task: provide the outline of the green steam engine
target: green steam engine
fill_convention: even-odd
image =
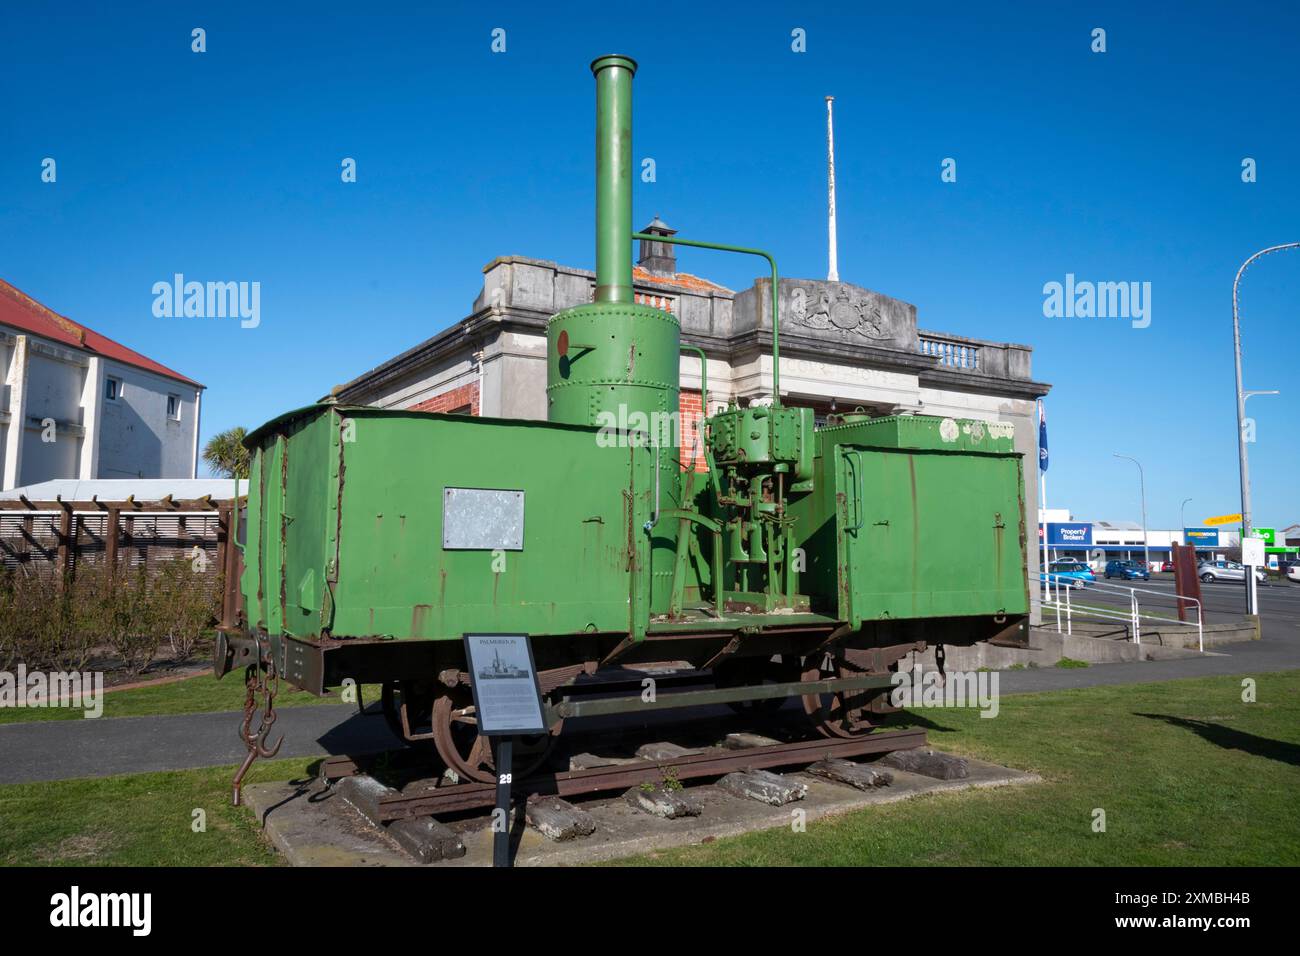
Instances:
[[[816,428],[811,410],[780,403],[778,315],[772,315],[774,397],[770,406],[731,407],[706,419],[702,450],[708,472],[694,471],[695,449],[678,447],[666,426],[678,412],[680,328],[674,315],[633,301],[631,136],[634,60],[606,55],[592,64],[597,90],[596,199],[597,274],[593,302],[555,314],[547,325],[549,421],[502,420],[322,403],[276,417],[250,435],[251,486],[240,532],[241,565],[231,584],[215,660],[218,676],[245,665],[252,692],[281,679],[319,695],[347,680],[382,684],[384,711],[404,739],[432,741],[442,761],[465,779],[492,780],[491,750],[478,735],[461,635],[468,631],[530,634],[553,734],[517,749],[516,774],[536,766],[566,718],[583,715],[581,687],[630,665],[681,661],[712,679],[709,694],[662,695],[692,705],[704,700],[757,711],[799,697],[818,732],[834,738],[867,734],[888,710],[889,672],[912,650],[986,640],[1023,643],[1028,610],[1022,464],[1009,425],[921,416],[845,415]],[[747,253],[752,250],[654,236],[661,240]]]

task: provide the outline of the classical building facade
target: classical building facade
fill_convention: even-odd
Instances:
[[[783,278],[777,290],[780,320],[780,383],[783,403],[814,407],[818,416],[861,408],[878,415],[925,414],[1011,423],[1026,464],[1026,532],[1032,582],[1039,571],[1033,518],[1037,513],[1037,428],[1034,404],[1050,387],[1032,378],[1029,346],[971,339],[918,328],[916,306],[849,283]],[[334,390],[339,402],[511,418],[547,418],[545,322],[558,311],[592,300],[595,273],[538,259],[510,256],[494,259],[485,268],[482,287],[469,314],[441,332]],[[732,401],[742,404],[770,402],[772,395],[771,281],[763,278],[739,293],[677,269],[673,245],[643,240],[633,278],[637,300],[668,310],[680,319],[682,344],[697,347],[706,355],[709,412]],[[698,353],[684,349],[681,364],[683,446],[699,448],[694,428],[701,415],[701,362]],[[668,236],[674,231],[656,218],[643,232]]]

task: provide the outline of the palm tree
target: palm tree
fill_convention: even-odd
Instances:
[[[249,451],[243,444],[247,430],[238,426],[218,433],[206,443],[202,455],[212,474],[223,477],[244,478],[249,477]]]

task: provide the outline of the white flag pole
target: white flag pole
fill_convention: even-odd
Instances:
[[[1047,596],[1050,579],[1048,575],[1048,548],[1047,515],[1045,471],[1041,467],[1040,460],[1040,519],[1039,523],[1042,530],[1042,568],[1044,588],[1044,595]],[[1038,403],[1040,418],[1040,436],[1044,412],[1041,398]]]
[[[826,96],[827,116],[828,176],[828,281],[838,282],[836,216],[835,171],[834,160],[834,144],[832,110],[833,96]]]

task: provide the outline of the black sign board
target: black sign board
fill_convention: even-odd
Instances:
[[[548,727],[544,714],[539,683],[528,637],[524,634],[466,634],[463,638],[475,705],[478,733],[491,738],[497,775],[496,807],[494,811],[493,866],[500,867],[510,866],[508,821],[511,802],[513,742],[516,736],[548,733]]]
[[[468,634],[464,636],[467,663],[470,673],[479,733],[488,736],[511,736],[546,733],[548,729],[541,700],[540,688],[528,636],[524,634]]]

